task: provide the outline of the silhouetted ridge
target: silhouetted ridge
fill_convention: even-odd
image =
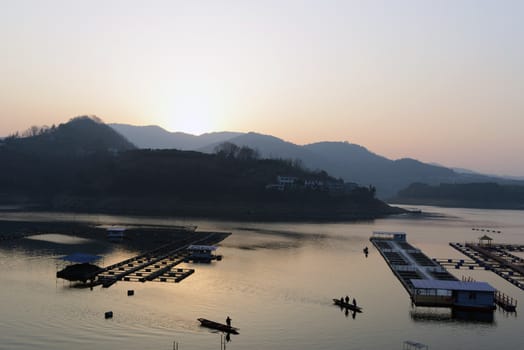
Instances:
[[[7,148],[18,152],[35,154],[54,155],[68,155],[81,156],[101,152],[118,152],[137,148],[133,144],[113,129],[105,124],[98,117],[84,116],[72,118],[68,123],[61,124],[57,127],[52,127],[35,132],[34,135],[25,137],[10,137],[5,140]]]
[[[181,132],[170,132],[156,125],[142,126],[135,126],[124,124],[110,124],[108,125],[134,143],[138,148],[147,149],[168,149],[191,150],[197,150],[210,144],[217,144],[228,140],[240,134],[233,132],[221,132],[207,133],[197,136]]]
[[[346,184],[322,171],[309,171],[296,162],[282,159],[259,159],[256,151],[247,147],[224,143],[215,154],[175,150],[138,150],[120,135],[97,119],[90,117],[79,117],[57,127],[28,129],[27,137],[11,137],[0,146],[0,164],[9,171],[0,172],[0,200],[9,203],[29,203],[36,208],[45,210],[101,212],[213,217],[254,220],[329,220],[368,219],[399,212],[376,199],[374,187],[359,187],[354,184]]]
[[[168,133],[169,142],[163,143],[175,145],[177,149],[194,150],[209,153],[213,153],[217,145],[226,141],[235,144],[240,147],[245,146],[256,150],[262,158],[281,159],[293,160],[312,170],[322,169],[334,177],[366,186],[371,185],[375,187],[380,198],[391,198],[400,190],[415,182],[434,184],[445,183],[494,182],[505,184],[518,183],[516,181],[481,174],[457,172],[452,169],[438,165],[425,163],[409,158],[394,160],[378,155],[359,145],[346,142],[319,142],[302,146],[291,143],[270,135],[265,135],[251,132],[249,133],[213,133],[216,139],[212,140],[204,135],[194,136],[186,134]],[[128,125],[124,127],[120,127],[116,129],[142,148],[156,148],[152,145],[158,145],[158,137],[149,137],[143,127],[136,127]],[[199,141],[197,148],[195,140]]]

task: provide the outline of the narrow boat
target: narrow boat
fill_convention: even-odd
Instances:
[[[360,312],[360,313],[362,312],[362,308],[358,306],[351,303],[347,303],[338,299],[333,299],[334,304],[340,306],[341,308],[345,308],[351,310],[351,311]]]
[[[198,320],[201,324],[201,326],[217,330],[228,333],[235,334],[239,334],[238,329],[238,328],[230,326],[213,321],[202,318],[198,318]]]

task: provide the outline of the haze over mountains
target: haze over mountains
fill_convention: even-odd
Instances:
[[[223,142],[230,142],[240,146],[246,146],[258,150],[262,157],[267,158],[300,159],[304,166],[312,170],[321,169],[336,177],[342,178],[345,182],[355,182],[362,185],[372,185],[376,187],[378,197],[386,199],[394,196],[399,191],[415,182],[437,185],[443,183],[494,182],[504,184],[524,184],[524,182],[505,178],[468,172],[457,171],[443,166],[425,163],[409,158],[392,160],[369,151],[364,147],[346,142],[319,142],[301,146],[283,140],[273,136],[255,133],[221,132],[205,134],[198,136],[177,132],[171,133],[157,126],[135,126],[124,124],[109,124],[117,131],[139,148],[174,148],[182,150],[193,150],[208,153],[212,153],[217,145]]]

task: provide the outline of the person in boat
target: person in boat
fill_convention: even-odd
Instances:
[[[341,296],[340,300],[341,306],[344,302],[344,298],[342,297]]]
[[[354,297],[352,301],[353,305],[354,306],[356,307],[357,305],[356,300]]]
[[[231,318],[228,316],[227,315],[226,322],[227,326],[230,327],[231,327]]]
[[[346,305],[348,302],[349,304],[349,296],[346,295],[345,300]]]

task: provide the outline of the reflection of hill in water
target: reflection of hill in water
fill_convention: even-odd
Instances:
[[[115,247],[103,241],[87,239],[74,236],[47,234],[43,235],[52,237],[48,240],[46,236],[43,240],[38,237],[35,239],[30,236],[19,239],[15,239],[4,242],[0,248],[1,249],[10,250],[14,249],[27,251],[31,255],[39,255],[43,253],[46,255],[66,255],[75,252],[79,252],[102,255],[109,254]],[[64,239],[62,236],[68,237]],[[58,235],[60,238],[56,239]]]
[[[125,238],[121,243],[115,244],[108,241],[106,228],[92,225],[86,222],[56,221],[57,222],[44,221],[40,222],[34,221],[0,221],[0,238],[2,242],[0,249],[7,250],[24,250],[33,254],[44,251],[46,255],[65,255],[77,252],[99,255],[107,255],[117,249],[136,253],[147,251],[177,239],[181,239],[194,231],[195,227],[171,226],[148,226],[144,225],[138,226],[126,226]]]
[[[26,237],[26,239],[33,240],[49,242],[59,244],[80,244],[92,242],[92,240],[90,239],[67,235],[61,234],[56,234],[50,233],[48,234],[42,234],[30,236]]]

